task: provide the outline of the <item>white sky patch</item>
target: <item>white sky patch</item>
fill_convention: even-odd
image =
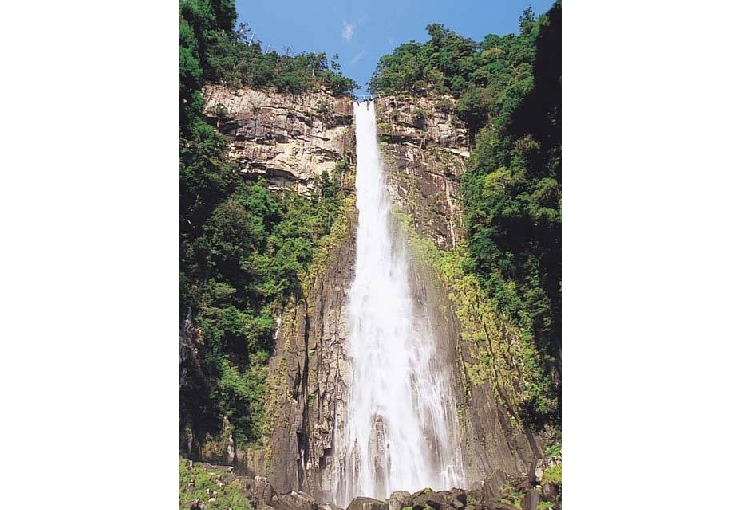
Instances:
[[[351,59],[350,64],[350,65],[354,65],[355,64],[364,56],[366,52],[365,51],[361,51],[363,52],[358,53]]]
[[[343,20],[343,28],[341,32],[341,36],[349,43],[352,39],[356,24],[354,23],[348,23]]]

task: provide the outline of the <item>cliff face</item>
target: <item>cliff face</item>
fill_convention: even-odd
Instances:
[[[275,348],[269,363],[262,444],[247,447],[238,445],[236,456],[237,471],[267,477],[278,492],[302,490],[316,496],[329,494],[331,455],[336,416],[344,416],[345,333],[344,309],[347,289],[352,279],[355,256],[355,223],[353,162],[355,158],[352,104],[350,99],[336,98],[325,92],[297,95],[268,93],[252,90],[236,90],[210,85],[204,91],[206,117],[229,142],[229,154],[238,164],[240,172],[250,179],[265,178],[271,190],[290,188],[308,197],[321,173],[335,169],[336,163],[343,159],[352,164],[340,177],[342,186],[351,196],[345,203],[331,233],[316,250],[311,272],[304,277],[303,289],[276,318]]]
[[[523,475],[542,453],[541,439],[523,424],[517,409],[521,390],[518,384],[521,360],[518,350],[517,332],[502,317],[493,317],[497,311],[481,309],[478,295],[459,296],[475,290],[475,286],[452,288],[451,279],[442,278],[440,268],[431,267],[428,260],[417,257],[413,264],[413,289],[434,320],[441,362],[453,362],[457,399],[459,404],[460,439],[468,481],[481,480],[497,469],[513,475]],[[423,240],[432,240],[440,253],[450,252],[463,237],[462,213],[458,191],[459,181],[469,156],[467,130],[452,114],[454,102],[450,97],[437,99],[385,97],[376,100],[379,135],[388,181],[387,185],[396,205],[410,220],[411,235]]]
[[[353,262],[355,258],[355,227],[358,213],[348,206],[339,220],[326,246],[322,248],[313,274],[309,276],[305,295],[296,300],[283,315],[277,336],[276,351],[271,361],[271,401],[275,406],[272,413],[270,480],[279,492],[301,490],[310,494],[320,501],[331,502],[331,479],[333,464],[333,440],[336,427],[341,427],[345,415],[347,368],[345,353],[345,344],[347,336],[345,320],[346,292],[353,277]]]
[[[330,502],[334,434],[345,416],[347,367],[343,348],[347,337],[344,316],[347,292],[352,281],[355,257],[355,207],[351,197],[326,243],[318,250],[312,273],[306,276],[303,290],[277,319],[279,325],[270,366],[263,447],[238,448],[236,465],[250,475],[266,475],[278,492],[301,490],[321,501]],[[541,453],[540,438],[523,427],[517,412],[518,394],[518,370],[517,335],[504,323],[462,314],[456,288],[425,260],[414,260],[411,280],[416,302],[430,312],[440,350],[439,362],[451,366],[459,408],[460,440],[469,483],[486,478],[497,468],[511,475],[523,475]],[[293,97],[247,90],[233,91],[213,86],[203,91],[211,122],[230,139],[230,154],[239,164],[240,171],[253,177],[264,176],[272,189],[291,188],[307,196],[312,190],[314,178],[343,158],[352,163],[341,180],[352,197],[354,150],[351,101],[317,93]],[[432,241],[439,253],[450,253],[462,240],[462,215],[457,186],[468,156],[468,131],[452,116],[453,100],[385,98],[376,100],[378,130],[390,193],[397,207],[410,219],[410,226],[418,238]],[[495,359],[491,367],[482,361]]]
[[[210,86],[204,89],[205,111],[210,122],[230,140],[229,156],[238,162],[241,172],[255,177],[262,176],[267,180],[271,189],[291,188],[303,195],[308,195],[313,186],[313,180],[324,171],[331,171],[337,162],[352,147],[352,102],[348,99],[339,99],[323,92],[299,95],[273,94],[247,89],[233,90],[218,86]]]
[[[451,112],[453,101],[449,99],[432,100],[423,98],[408,100],[392,97],[387,97],[376,100],[378,129],[381,147],[386,167],[390,177],[390,192],[397,205],[414,219],[416,229],[422,237],[432,239],[439,248],[449,249],[455,246],[462,234],[462,219],[457,197],[459,176],[465,171],[465,159],[469,157],[466,129],[458,123]]]

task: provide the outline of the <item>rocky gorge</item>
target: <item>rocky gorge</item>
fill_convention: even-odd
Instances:
[[[443,491],[433,491],[428,487],[415,492],[401,491],[393,492],[387,499],[381,500],[365,497],[357,497],[348,505],[346,510],[520,510],[561,509],[561,484],[553,481],[556,465],[544,471],[531,470],[526,476],[512,476],[498,470],[469,489],[453,488]],[[294,490],[283,493],[277,491],[265,477],[259,476],[250,477],[233,473],[232,467],[189,462],[184,465],[182,476],[186,481],[185,487],[181,489],[181,508],[192,510],[219,509],[232,509],[235,504],[235,493],[247,498],[254,510],[340,510],[335,504],[319,502],[308,493]]]
[[[348,370],[344,347],[347,336],[345,321],[346,294],[354,273],[356,212],[352,198],[355,165],[352,102],[320,91],[309,94],[285,95],[212,86],[204,90],[206,118],[229,140],[229,154],[247,180],[263,177],[273,191],[288,188],[308,197],[323,171],[332,171],[340,160],[349,163],[340,177],[343,188],[351,194],[298,293],[276,318],[275,349],[269,363],[268,390],[263,436],[258,444],[240,445],[226,431],[208,461],[230,465],[255,506],[289,510],[332,508],[331,481],[335,463],[334,437],[345,416]],[[378,131],[387,174],[387,188],[396,206],[400,230],[413,244],[412,285],[417,306],[431,311],[440,362],[452,364],[460,430],[459,434],[468,488],[443,491],[421,490],[412,494],[395,492],[385,501],[356,497],[348,509],[379,510],[550,508],[561,508],[560,481],[553,473],[561,468],[561,454],[548,451],[552,431],[527,426],[519,410],[520,396],[528,382],[517,329],[479,300],[475,283],[446,271],[443,262],[452,258],[464,240],[458,186],[469,156],[470,135],[453,113],[454,101],[451,97],[428,98],[387,96],[376,99]],[[218,496],[208,508],[220,508]]]

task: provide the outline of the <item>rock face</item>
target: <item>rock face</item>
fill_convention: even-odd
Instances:
[[[181,371],[179,375],[179,416],[181,421],[179,425],[180,435],[180,452],[184,457],[201,456],[201,450],[198,441],[199,431],[192,430],[188,419],[189,409],[188,402],[197,402],[204,386],[204,375],[200,360],[199,349],[204,348],[199,329],[194,327],[189,316],[182,324],[179,333],[179,366]]]
[[[463,235],[462,210],[459,194],[459,178],[465,170],[469,139],[467,130],[452,113],[455,102],[450,98],[420,98],[408,99],[390,96],[376,100],[378,126],[383,157],[388,179],[387,186],[396,205],[412,219],[412,226],[420,237],[433,240],[439,249],[447,251],[454,248]],[[433,272],[422,264],[413,264],[413,286],[418,299],[427,301],[426,308],[432,315],[441,349],[441,358],[457,365],[456,394],[460,406],[461,446],[468,480],[481,480],[497,468],[510,475],[525,475],[533,461],[543,455],[539,437],[512,418],[518,413],[502,404],[508,402],[503,390],[490,380],[479,380],[474,385],[466,369],[480,355],[488,355],[462,340],[462,330],[448,297],[450,290],[437,281]]]
[[[281,498],[281,506],[304,506],[303,495],[311,495],[319,501],[330,501],[328,460],[332,461],[332,442],[336,416],[344,416],[345,388],[343,381],[345,329],[343,317],[346,289],[351,281],[355,254],[355,213],[346,208],[344,215],[345,230],[326,251],[324,262],[308,280],[306,287],[277,318],[275,350],[271,358],[266,409],[267,420],[262,447],[236,448],[236,467],[241,474],[265,476],[277,492],[298,495]],[[333,170],[341,159],[351,163],[355,158],[352,99],[336,98],[323,91],[299,95],[281,94],[244,89],[234,90],[219,86],[207,86],[203,92],[207,119],[229,140],[229,155],[248,179],[266,178],[270,189],[292,189],[308,197],[314,188],[314,180],[324,172]],[[341,176],[341,184],[349,191],[354,190],[352,169]]]
[[[325,171],[330,171],[352,145],[352,104],[349,98],[336,98],[324,92],[298,95],[278,94],[246,89],[234,90],[219,86],[207,86],[203,92],[207,117],[216,128],[229,139],[229,156],[239,163],[240,172],[254,177],[263,176],[272,189],[291,188],[304,195],[309,195],[313,186],[313,179]]]
[[[314,280],[304,300],[297,302],[294,315],[279,331],[276,356],[279,376],[283,378],[283,386],[292,390],[278,396],[277,420],[272,439],[274,467],[272,481],[278,490],[298,488],[312,494],[321,502],[330,502],[333,438],[337,417],[345,416],[346,395],[345,376],[347,369],[344,346],[347,337],[344,316],[346,292],[353,275],[353,262],[355,258],[355,233],[356,213],[349,213],[349,234],[330,250],[324,270]],[[296,466],[296,470],[289,470],[288,466]]]
[[[458,197],[459,178],[465,169],[465,160],[469,157],[467,131],[456,119],[447,105],[454,105],[450,98],[435,100],[420,98],[409,100],[392,97],[385,97],[376,100],[377,122],[382,152],[387,170],[391,178],[389,183],[390,193],[399,207],[415,219],[415,227],[422,237],[432,239],[439,248],[451,249],[462,236],[462,217]]]
[[[347,291],[353,279],[356,214],[351,210],[344,212],[347,228],[326,251],[326,257],[304,289],[277,319],[276,346],[270,362],[269,391],[266,406],[267,424],[263,448],[236,448],[236,468],[250,476],[264,475],[272,488],[262,487],[262,501],[274,507],[278,501],[272,492],[297,495],[280,499],[282,508],[313,508],[303,494],[320,504],[332,503],[333,438],[345,415],[347,367],[343,348],[347,337],[344,316]],[[342,159],[354,162],[352,103],[350,99],[336,99],[322,92],[295,96],[272,94],[248,90],[234,91],[212,86],[204,91],[209,119],[230,141],[230,154],[249,178],[265,177],[271,188],[292,188],[305,195],[311,194],[313,179]],[[388,179],[387,186],[396,205],[412,219],[412,226],[420,237],[431,239],[440,250],[453,250],[463,237],[459,184],[468,156],[468,131],[454,118],[452,99],[408,99],[385,97],[376,100],[378,131]],[[535,459],[542,456],[541,439],[519,423],[500,387],[490,380],[474,382],[465,367],[479,354],[463,345],[462,330],[446,288],[424,264],[412,263],[411,283],[417,304],[430,312],[440,350],[439,361],[454,366],[454,388],[459,405],[460,443],[469,486],[490,476],[482,489],[493,508],[509,508],[509,504],[496,499],[507,477],[527,477]],[[452,492],[435,496],[397,494],[387,505],[393,510],[411,506],[449,508],[480,507],[464,494]],[[350,172],[342,177],[345,189],[353,190],[352,163]],[[548,496],[554,498],[555,488],[548,488]],[[537,501],[531,496],[528,505]]]
[[[411,494],[407,491],[395,491],[390,495],[389,502],[389,510],[400,510],[405,507],[410,505],[409,504]]]
[[[482,496],[487,499],[495,498],[507,480],[507,475],[501,470],[497,469],[487,477],[484,479],[482,487]]]

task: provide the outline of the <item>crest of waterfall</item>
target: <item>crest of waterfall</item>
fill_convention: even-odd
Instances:
[[[373,101],[354,103],[357,149],[357,168],[356,181],[358,220],[356,265],[347,308],[349,337],[345,352],[351,366],[345,424],[336,430],[333,487],[335,504],[346,507],[356,495],[384,499],[396,490],[414,491],[427,487],[442,490],[465,484],[458,440],[458,423],[447,363],[436,356],[435,338],[429,315],[414,303],[411,289],[408,258],[404,240],[394,233],[390,212],[391,202],[386,187],[377,140],[375,106]]]

